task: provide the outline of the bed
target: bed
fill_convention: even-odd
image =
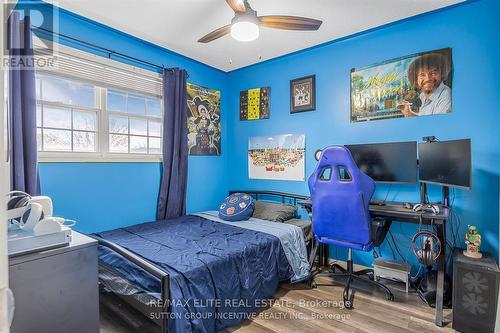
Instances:
[[[99,274],[100,286],[103,291],[114,294],[157,324],[161,332],[217,332],[251,318],[257,309],[268,304],[281,281],[301,282],[310,277],[306,246],[312,236],[311,224],[307,221],[296,218],[279,223],[253,218],[248,221],[228,222],[219,219],[216,211],[207,211],[168,220],[150,222],[98,233],[93,235],[99,242]],[[296,204],[304,196],[264,191],[244,191],[258,198],[265,196],[276,196],[284,202]]]

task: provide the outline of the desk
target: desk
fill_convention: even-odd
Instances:
[[[439,215],[427,212],[416,212],[412,209],[408,209],[404,207],[403,203],[397,202],[386,202],[384,205],[370,204],[369,209],[371,216],[375,218],[378,217],[386,219],[384,234],[388,231],[393,221],[408,223],[428,225],[435,225],[437,228],[437,235],[440,240],[442,245],[441,254],[438,261],[438,271],[435,316],[435,324],[438,326],[443,326],[443,302],[444,280],[446,265],[446,222],[449,218],[450,208],[441,206]],[[311,218],[313,206],[311,200],[304,200],[298,202],[308,213]]]

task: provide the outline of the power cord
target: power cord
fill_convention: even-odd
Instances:
[[[381,202],[385,203],[391,190],[392,184],[389,184],[389,187],[386,193],[386,195],[383,201]]]
[[[403,261],[404,259],[406,263],[405,257],[404,257],[401,253],[392,233],[389,229],[388,232],[394,245],[396,250],[398,254],[401,258]]]
[[[387,242],[387,243],[389,246],[391,250],[393,258],[393,260],[396,260],[396,257],[395,252],[390,241]]]

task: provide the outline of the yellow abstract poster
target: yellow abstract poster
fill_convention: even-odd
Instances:
[[[249,120],[268,119],[270,115],[270,87],[265,87],[263,88],[256,88],[243,91],[240,92],[240,120]]]
[[[256,88],[258,89],[252,89],[248,90],[248,115],[247,119],[250,120],[255,120],[260,118],[260,88]]]

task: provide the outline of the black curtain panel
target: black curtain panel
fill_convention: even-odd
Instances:
[[[35,70],[33,66],[33,49],[30,17],[26,16],[21,22],[18,12],[14,11],[8,19],[8,46],[10,61],[8,86],[9,90],[9,110],[10,146],[11,186],[13,190],[21,190],[33,195],[40,195],[40,184],[38,171],[36,125],[36,101]]]
[[[163,96],[164,104],[163,127],[163,145],[162,150],[163,156],[162,173],[160,189],[157,208],[157,219],[160,220],[178,217],[185,214],[186,210],[186,195],[188,163],[187,96],[186,87],[187,71],[176,68],[171,69],[164,69],[163,76]]]

